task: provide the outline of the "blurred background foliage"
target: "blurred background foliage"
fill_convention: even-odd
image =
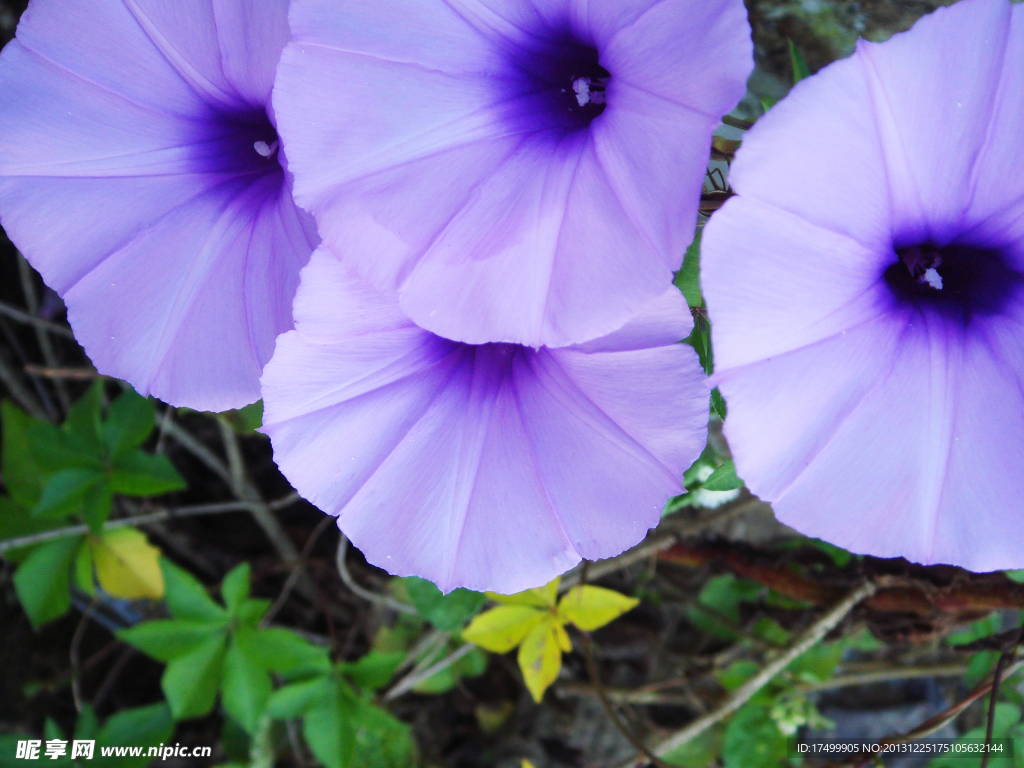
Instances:
[[[420,578],[393,578],[366,563],[327,517],[297,497],[274,465],[268,441],[258,433],[260,405],[220,415],[170,408],[96,374],[67,327],[63,305],[0,235],[0,766],[27,764],[15,757],[17,741],[95,739],[97,756],[77,763],[124,768],[147,765],[146,757],[100,756],[102,746],[211,746],[210,758],[169,757],[166,765],[507,768],[626,767],[645,749],[659,751],[662,766],[768,768],[803,764],[790,747],[795,740],[824,736],[983,739],[990,724],[995,738],[1024,736],[1018,655],[1024,590],[1022,573],[976,575],[957,569],[859,557],[786,529],[742,487],[719,429],[728,405],[712,395],[709,446],[683,479],[688,492],[668,502],[662,526],[624,557],[577,569],[543,588],[511,597],[457,590],[447,596]],[[800,79],[850,51],[857,37],[885,39],[940,3],[927,1],[748,0],[759,62],[748,95],[733,116],[754,121]],[[690,340],[710,373],[714,360],[699,281],[699,233],[676,279],[697,321]],[[702,210],[710,214],[729,193],[726,171],[743,132],[733,127],[716,139]],[[848,591],[868,581],[879,586],[876,594],[836,619],[809,648],[799,642]],[[10,39],[25,3],[0,1],[0,44]],[[970,759],[900,757],[886,765],[970,766]],[[672,751],[655,746],[694,724],[707,725]],[[1024,749],[989,762],[991,766],[1024,765]],[[70,752],[53,763],[71,764]]]

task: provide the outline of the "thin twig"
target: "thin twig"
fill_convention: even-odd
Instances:
[[[336,556],[336,564],[338,572],[343,582],[353,593],[367,601],[399,612],[411,615],[417,615],[417,610],[386,595],[381,595],[365,589],[356,583],[348,569],[345,561],[348,545],[348,540],[344,533],[341,533]]]
[[[79,663],[79,650],[86,626],[91,616],[98,598],[94,596],[90,604],[83,613],[73,636],[70,647],[71,685],[74,704],[77,712],[82,713],[84,704],[81,694],[81,683],[80,679],[81,671]]]
[[[38,377],[52,379],[76,380],[89,381],[104,377],[95,370],[90,368],[65,368],[47,367],[34,364],[26,364],[23,369],[27,374]]]
[[[185,517],[232,512],[248,511],[250,505],[244,501],[228,502],[164,509],[151,513],[110,520],[103,525],[103,530],[107,530],[129,526],[142,526]],[[88,525],[82,524],[37,533],[11,539],[0,541],[0,554],[18,548],[56,539],[86,534],[89,530]],[[290,494],[269,505],[273,508],[290,505],[297,498],[295,494]]]
[[[860,603],[875,592],[877,588],[873,582],[866,582],[850,592],[836,605],[810,627],[784,652],[771,661],[757,674],[735,690],[729,698],[713,711],[693,722],[684,729],[664,740],[654,748],[653,753],[662,757],[687,743],[737,710],[792,662],[820,641],[831,631]],[[632,768],[636,762],[629,762],[625,767]]]
[[[990,756],[989,748],[991,746],[994,728],[994,720],[1000,684],[1002,680],[1003,671],[1006,664],[1015,652],[1022,639],[1024,639],[1024,625],[1018,631],[1012,642],[1003,651],[1000,655],[993,674],[992,688],[986,726],[985,749],[982,754],[981,768],[987,768]]]
[[[32,269],[22,254],[18,251],[17,259],[23,294],[30,314],[35,317],[39,317],[39,305],[33,280]],[[58,360],[46,330],[37,324],[33,324],[37,340],[45,362],[51,368],[58,368]],[[71,407],[71,400],[62,379],[55,379],[53,384],[63,411],[67,413]]]
[[[55,334],[72,340],[75,338],[72,330],[68,327],[41,318],[35,317],[17,308],[0,301],[0,314],[4,315],[16,321],[35,326]]]
[[[653,754],[621,719],[615,709],[601,681],[597,662],[589,634],[584,632],[582,636],[586,664],[592,685],[605,711],[615,726],[637,751],[647,763],[653,764],[659,768],[673,768]]]
[[[7,389],[10,394],[29,415],[42,420],[50,420],[50,416],[34,397],[18,376],[14,369],[10,367],[4,356],[0,353],[0,381]]]
[[[413,688],[421,682],[430,678],[452,665],[476,648],[475,645],[467,643],[457,649],[439,662],[420,670],[415,669],[385,694],[382,701],[390,701],[402,695]]]
[[[99,708],[111,691],[117,679],[127,664],[132,658],[136,652],[134,647],[128,646],[111,667],[93,698],[92,702],[92,706],[94,710]]]
[[[294,564],[278,597],[274,603],[264,616],[260,623],[262,627],[268,626],[272,620],[284,605],[295,587],[301,572],[298,566],[306,561],[320,536],[331,524],[335,522],[334,518],[325,515],[323,519],[309,536],[299,557],[299,561]]]

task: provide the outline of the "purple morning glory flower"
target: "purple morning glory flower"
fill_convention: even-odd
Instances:
[[[283,55],[273,99],[296,179],[296,199],[315,214],[325,242],[379,288],[399,291],[402,309],[419,325],[444,337],[474,343],[503,341],[549,347],[575,343],[611,332],[665,290],[692,237],[712,130],[741,97],[753,62],[750,30],[742,0],[377,0],[295,0],[290,14],[293,38]]]
[[[32,0],[13,39],[0,56],[0,221],[15,244],[65,300],[75,333],[100,372],[127,379],[140,392],[153,394],[173,404],[218,411],[259,399],[259,375],[279,333],[291,328],[291,304],[300,271],[318,241],[312,219],[295,207],[269,101],[276,65],[288,36],[286,0]]]
[[[704,286],[713,325],[718,384],[729,403],[725,429],[740,474],[755,493],[772,502],[779,519],[801,531],[861,553],[955,564],[980,571],[1024,566],[1024,528],[1020,525],[1024,483],[1024,157],[1024,7],[1004,0],[966,0],[925,17],[910,31],[881,44],[860,43],[855,54],[802,82],[749,132],[732,170],[732,183],[739,194],[713,216],[704,236]]]
[[[511,593],[544,584],[581,560],[609,557],[638,542],[657,522],[666,498],[680,491],[681,476],[705,445],[708,406],[703,374],[693,348],[676,343],[693,329],[690,314],[679,292],[672,287],[621,329],[597,340],[558,349],[535,349],[503,343],[473,345],[447,340],[415,326],[400,310],[396,296],[375,290],[322,246],[304,270],[295,303],[296,330],[282,335],[262,377],[266,433],[270,434],[278,467],[305,498],[339,519],[339,525],[371,562],[395,574],[423,576],[447,591],[460,586]]]

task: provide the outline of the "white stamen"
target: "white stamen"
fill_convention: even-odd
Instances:
[[[591,83],[591,78],[584,77],[576,79],[573,83],[573,87],[579,106],[583,107],[591,101],[591,93],[590,89]]]
[[[941,290],[943,287],[943,283],[941,275],[937,271],[935,267],[931,267],[926,270],[920,279],[920,282],[926,283],[936,290]]]
[[[266,142],[261,140],[254,143],[254,149],[260,156],[268,159],[272,157],[279,147],[279,141],[275,140],[271,145]]]

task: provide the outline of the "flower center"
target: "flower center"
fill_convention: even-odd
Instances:
[[[510,76],[504,81],[509,89],[510,118],[518,131],[553,131],[562,136],[587,128],[606,108],[607,88],[612,76],[600,63],[598,50],[569,31],[554,32],[548,29],[545,34],[538,34],[529,48],[517,47],[509,51]]]
[[[975,317],[1002,313],[1024,282],[1024,276],[1012,268],[1003,249],[964,243],[937,246],[931,242],[896,249],[898,260],[885,270],[884,277],[891,290],[900,299],[923,308],[930,308],[965,324]]]

